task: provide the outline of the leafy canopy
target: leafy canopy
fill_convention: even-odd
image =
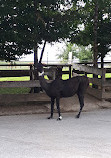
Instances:
[[[93,58],[91,48],[90,46],[87,47],[74,44],[68,43],[67,44],[66,42],[65,47],[61,54],[57,54],[58,59],[61,59],[61,61],[68,61],[69,57],[69,53],[72,52],[72,58],[75,59],[73,58],[78,58],[80,62],[88,62],[92,61]]]
[[[76,33],[72,33],[70,37],[71,37],[70,40],[73,44],[74,43],[86,46],[88,46],[90,43],[93,47],[95,37],[94,32],[94,23],[95,9],[94,9],[96,4],[97,4],[98,12],[97,11],[98,16],[97,23],[97,39],[98,55],[98,59],[101,55],[101,57],[105,57],[105,56],[111,49],[111,1],[109,0],[83,0],[84,3],[80,4],[80,2],[79,0],[78,7],[78,13],[80,14],[80,18],[78,20],[79,22],[77,23],[79,24],[77,29]],[[80,21],[82,22],[80,23],[79,23]],[[83,27],[80,27],[81,26]]]
[[[75,19],[77,19],[77,13],[72,9],[70,9],[72,5],[72,1],[65,0],[47,0],[49,1],[43,0],[11,0],[1,0],[0,5],[0,37],[1,35],[0,42],[0,59],[4,59],[8,61],[12,60],[16,60],[17,58],[23,54],[28,54],[32,53],[32,50],[44,41],[51,42],[58,41],[61,39],[68,38],[69,34],[70,31],[75,29],[76,24],[74,22]]]

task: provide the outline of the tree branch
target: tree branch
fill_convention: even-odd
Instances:
[[[41,54],[40,58],[39,63],[41,63],[44,51],[46,45],[46,41],[45,39],[44,43],[41,53]]]

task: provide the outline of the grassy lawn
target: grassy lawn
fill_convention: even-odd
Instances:
[[[18,94],[29,93],[30,89],[31,88],[0,88],[0,94]],[[0,78],[0,81],[26,81],[30,80],[30,77],[26,76],[28,77],[8,77]]]
[[[108,73],[104,76],[107,78],[111,78],[111,73]]]
[[[1,76],[0,81],[26,81],[30,80],[30,77],[28,76],[24,77],[2,77]]]
[[[0,94],[22,94],[29,93],[30,89],[31,88],[0,88]],[[30,80],[30,77],[2,77],[4,78],[0,78],[0,81],[26,81]],[[62,77],[64,80],[69,78],[69,75],[63,75],[63,77]],[[47,79],[48,79],[46,75],[45,77]]]
[[[0,94],[22,94],[29,93],[30,89],[31,88],[0,88]]]
[[[107,73],[106,75],[105,73],[105,78],[111,78],[111,73]],[[87,77],[92,78],[93,76],[93,74],[88,74]],[[100,78],[100,76],[97,77]]]
[[[18,94],[29,93],[30,89],[31,88],[0,88],[0,94]],[[0,81],[26,81],[30,80],[30,77],[26,76],[28,77],[6,77],[0,78]],[[62,79],[65,80],[69,78],[69,75],[68,74],[64,74],[63,76],[62,74]],[[106,78],[111,78],[111,73],[107,73],[106,76]],[[90,78],[91,78],[94,76],[91,74],[86,75]],[[44,77],[47,79],[47,76]]]
[[[18,94],[29,93],[30,89],[31,88],[0,88],[0,94]],[[30,80],[30,77],[28,76],[24,76],[26,77],[2,77],[1,76],[0,81],[26,81]],[[7,66],[0,67],[0,70],[9,70],[14,69],[12,70],[20,69],[18,70],[23,69],[29,69],[29,66],[14,66],[10,67],[10,62],[9,64],[8,62],[9,65]],[[65,80],[69,78],[69,75],[68,74],[64,74],[63,76],[62,74],[62,79]],[[105,77],[107,78],[111,78],[111,73],[107,73]],[[64,71],[68,71],[68,67],[64,67],[63,70]],[[86,75],[91,78],[94,76],[91,74]],[[31,64],[28,62],[24,62],[24,63],[21,64],[24,64]],[[17,64],[20,64],[22,63],[21,62],[17,62]],[[7,64],[3,62],[2,62],[0,63],[3,64]],[[48,79],[46,75],[45,77],[47,79]]]
[[[31,88],[0,88],[0,94],[22,94],[29,93],[30,89]],[[30,77],[26,76],[28,77],[4,77],[0,78],[0,81],[26,81],[30,80]],[[69,75],[65,74],[67,75],[63,75],[62,78],[63,80],[64,78],[64,80],[69,78]],[[47,79],[48,79],[46,75],[45,77]]]

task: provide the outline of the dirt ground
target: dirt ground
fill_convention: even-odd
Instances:
[[[48,113],[50,112],[50,103],[46,103],[30,102],[22,102],[18,103],[4,104],[0,103],[0,116],[5,115],[12,115],[29,114],[46,113]],[[87,94],[85,96],[85,105],[83,111],[90,111],[103,108],[111,108],[111,102],[109,101],[101,101]],[[60,100],[60,104],[61,112],[75,112],[79,111],[79,103],[78,98],[75,94],[75,96],[68,98],[64,98]],[[56,107],[56,106],[54,107],[55,111],[53,112],[57,112]]]

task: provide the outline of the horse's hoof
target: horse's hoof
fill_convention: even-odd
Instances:
[[[60,116],[57,120],[57,121],[62,120],[62,116]]]
[[[76,118],[79,118],[80,116],[81,115],[76,115]]]
[[[53,119],[53,117],[49,116],[51,117],[46,118],[49,119]]]

